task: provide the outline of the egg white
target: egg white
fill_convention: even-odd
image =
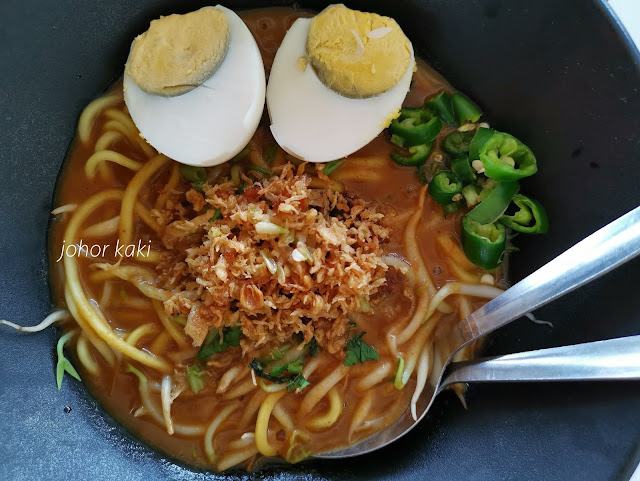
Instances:
[[[415,63],[413,48],[410,43],[411,55],[409,66],[397,85],[381,95],[363,99],[347,98],[328,88],[319,79],[310,64],[303,72],[298,66],[299,59],[306,54],[306,40],[311,19],[298,19],[290,28],[275,56],[267,88],[267,105],[271,121],[271,131],[278,144],[286,151],[297,158],[312,162],[326,162],[344,157],[358,150],[373,140],[388,125],[390,118],[402,105],[410,86]]]
[[[124,75],[124,97],[131,116],[143,137],[159,152],[182,163],[197,166],[213,166],[229,160],[244,148],[256,130],[264,109],[266,82],[261,54],[253,36],[240,17],[230,9],[216,5],[227,16],[229,28],[229,45],[225,58],[212,76],[201,85],[181,96],[165,97],[144,92],[128,75]]]

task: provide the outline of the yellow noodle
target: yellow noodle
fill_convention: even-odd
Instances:
[[[165,361],[128,344],[118,336],[104,319],[97,314],[97,310],[88,300],[81,283],[77,261],[74,257],[64,256],[64,263],[67,285],[80,317],[85,319],[98,335],[113,348],[134,359],[150,367],[163,371],[171,370],[169,364]],[[80,205],[71,218],[65,232],[64,239],[68,245],[73,243],[82,224],[95,209],[107,202],[120,201],[123,196],[123,192],[119,190],[105,190],[89,198]]]
[[[86,321],[81,317],[76,308],[75,303],[72,298],[67,284],[65,287],[65,301],[70,313],[94,347],[101,355],[110,366],[114,366],[116,358],[112,349],[107,343],[99,337]]]
[[[155,203],[155,209],[162,209],[166,207],[166,202],[174,189],[180,184],[181,176],[178,162],[173,162],[171,172],[169,179],[162,192],[158,196]]]
[[[135,266],[104,263],[94,263],[91,268],[101,269],[131,283],[141,291],[146,296],[150,298],[165,301],[171,297],[171,293],[158,288],[154,285],[155,281],[155,275],[147,268],[140,266]]]
[[[93,180],[95,177],[98,166],[103,162],[112,162],[120,165],[134,171],[140,170],[143,164],[117,152],[109,150],[103,150],[95,153],[88,159],[85,165],[85,173],[88,179]]]
[[[266,456],[274,456],[277,454],[277,450],[269,443],[268,436],[268,424],[273,408],[280,398],[286,394],[286,392],[280,391],[281,392],[270,393],[262,403],[257,417],[255,429],[255,440],[256,446],[260,453]]]
[[[330,389],[338,383],[347,373],[347,369],[342,363],[325,378],[311,386],[303,400],[300,407],[300,414],[304,416],[310,413],[322,397],[324,397]]]
[[[154,339],[149,347],[149,351],[150,351],[157,356],[160,356],[166,349],[169,343],[172,339],[169,333],[166,330],[162,332]]]
[[[331,180],[328,182],[313,176],[309,185],[309,188],[318,188],[322,189],[324,188],[332,190],[336,192],[343,192],[345,189],[344,184],[335,180]]]
[[[238,405],[234,403],[226,406],[217,414],[207,428],[204,439],[204,450],[210,462],[215,464],[216,457],[213,445],[213,437],[220,424],[226,420],[237,407]]]
[[[137,130],[133,131],[120,121],[116,120],[110,120],[105,123],[102,130],[113,130],[118,131],[128,138],[129,141],[135,145],[138,145],[148,158],[156,154],[155,150],[142,138]]]
[[[102,150],[107,150],[111,144],[123,137],[119,131],[106,131],[99,137],[95,144],[94,149],[94,153]]]
[[[161,259],[161,252],[153,250],[149,250],[142,253],[136,253],[135,259],[140,262],[151,264],[158,264]]]
[[[167,332],[180,347],[181,348],[186,348],[188,345],[187,341],[186,341],[182,330],[171,320],[169,316],[164,309],[163,305],[158,299],[153,299],[152,302],[159,319],[165,328]]]
[[[119,215],[112,218],[92,225],[84,229],[82,233],[82,237],[104,237],[109,236],[114,234],[118,231],[119,219]]]
[[[359,183],[378,182],[382,182],[382,174],[380,171],[367,168],[362,170],[352,168],[348,166],[349,162],[347,162],[342,168],[335,171],[332,175],[334,181],[343,183],[346,182]]]
[[[120,101],[121,97],[118,95],[111,95],[99,98],[93,101],[85,108],[80,116],[78,123],[78,136],[81,142],[86,144],[89,140],[94,123],[96,118],[102,110]]]
[[[169,159],[163,155],[158,155],[144,164],[131,180],[126,188],[122,199],[120,215],[119,238],[120,244],[125,246],[131,244],[134,233],[134,207],[136,203],[138,195],[143,185],[165,165]]]
[[[82,364],[89,373],[94,376],[98,376],[100,371],[99,365],[97,364],[88,348],[87,339],[86,335],[83,332],[79,337],[77,342],[76,347],[78,358]]]
[[[72,203],[60,206],[52,210],[51,213],[53,215],[57,215],[69,212],[72,212],[76,210],[78,204]]]
[[[387,362],[380,362],[380,364],[377,368],[370,371],[367,375],[363,377],[356,383],[355,388],[356,390],[361,392],[366,391],[370,389],[377,384],[383,381],[387,377],[391,375],[393,367],[391,363]]]
[[[326,413],[310,420],[307,424],[308,429],[317,430],[315,431],[330,428],[337,420],[342,412],[343,405],[342,398],[334,386],[328,391],[329,408]]]
[[[262,378],[258,382],[260,389],[266,392],[274,392],[281,391],[287,388],[285,384],[281,384],[271,383],[267,384]]]
[[[141,218],[143,222],[149,226],[150,228],[156,232],[159,232],[161,229],[161,227],[153,217],[149,208],[148,208],[143,204],[139,201],[136,201],[134,209],[135,213]]]
[[[140,326],[135,329],[126,337],[126,342],[134,347],[143,337],[153,334],[158,330],[158,326],[152,323],[148,323]]]
[[[320,355],[313,358],[303,367],[302,375],[308,380],[313,372],[318,368],[324,356]]]
[[[106,308],[109,304],[111,299],[112,291],[112,283],[108,281],[104,283],[103,288],[102,295],[101,295],[99,303],[98,303],[100,308]]]

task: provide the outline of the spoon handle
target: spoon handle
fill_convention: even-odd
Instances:
[[[604,380],[625,380],[640,379],[640,335],[621,338],[512,354],[469,361],[451,363],[445,374],[439,389],[455,383],[464,382],[498,382]]]
[[[590,235],[495,298],[457,324],[449,338],[454,352],[464,345],[581,286],[597,278],[640,254],[640,206]]]

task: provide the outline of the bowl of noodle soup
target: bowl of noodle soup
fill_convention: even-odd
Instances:
[[[315,164],[299,162],[276,144],[264,120],[239,158],[206,170],[206,178],[198,187],[174,160],[158,153],[141,138],[122,98],[122,83],[118,77],[83,109],[56,188],[49,232],[49,262],[52,304],[68,310],[75,321],[64,321],[62,333],[71,334],[66,346],[85,386],[109,417],[161,453],[194,470],[279,470],[302,473],[308,469],[335,474],[346,461],[327,468],[306,457],[355,444],[390,425],[413,404],[450,351],[438,340],[459,320],[508,287],[506,266],[488,272],[467,260],[460,241],[461,212],[445,216],[411,169],[397,165],[388,156],[395,147],[384,134],[350,156],[328,175]],[[310,15],[309,11],[288,9],[246,11],[234,6],[257,39],[267,71],[283,35],[297,17]],[[440,441],[439,422],[455,426],[463,408],[454,406],[456,397],[466,403],[466,386],[455,386],[414,435],[383,451],[387,464],[396,456],[411,465],[411,454],[430,446],[414,446],[423,434]],[[565,224],[553,240],[522,240],[523,259],[515,255],[510,273],[514,280],[549,258],[574,236],[588,233],[591,223]],[[553,140],[546,144],[532,132],[543,122],[524,121],[500,100],[484,99],[478,90],[478,97],[498,126],[511,127],[545,156],[557,154]],[[541,347],[550,327],[533,324],[499,333],[485,348],[487,353]],[[405,107],[419,106],[439,92],[457,90],[427,63],[419,60]],[[531,190],[548,205],[551,218],[564,220],[558,206],[564,193],[544,193],[541,180],[531,180]],[[598,185],[608,170],[587,163],[586,173],[573,175],[588,186]],[[533,392],[496,389],[503,405],[522,403]],[[552,344],[597,337],[598,326],[575,338],[566,326]],[[570,167],[557,168],[541,159],[540,177],[570,176]],[[462,431],[478,440],[486,424],[477,420]],[[572,159],[595,155],[578,143],[567,155]],[[426,58],[457,78],[453,69],[431,52]],[[473,345],[458,354],[457,360],[473,358],[482,346]],[[373,454],[367,458],[378,467],[364,468],[359,475],[372,476],[382,463]],[[89,413],[94,402],[82,395],[78,411]],[[604,212],[587,203],[577,212]],[[478,399],[480,412],[494,412],[492,407]],[[455,129],[444,125],[438,143]],[[579,415],[574,429],[583,429],[587,421]],[[421,40],[408,27],[407,33],[418,46]],[[540,318],[564,323],[555,313]],[[472,81],[457,83],[475,93]],[[436,147],[431,156],[447,155]],[[545,253],[531,261],[539,248]],[[573,308],[579,299],[565,301]],[[631,201],[618,199],[619,207]],[[564,416],[561,409],[550,416]]]

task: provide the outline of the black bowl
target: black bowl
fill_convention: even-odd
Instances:
[[[512,258],[512,279],[520,279],[596,229],[640,204],[640,56],[607,7],[599,1],[456,0],[351,2],[349,6],[392,15],[401,23],[420,55],[457,87],[479,102],[497,128],[508,130],[531,146],[539,158],[540,172],[523,186],[549,208],[551,230],[547,236],[517,239],[521,251]],[[32,324],[43,318],[52,308],[47,284],[46,231],[55,181],[81,109],[121,73],[131,39],[158,15],[199,9],[201,2],[140,1],[79,2],[64,0],[43,4],[36,0],[1,3],[0,64],[0,135],[4,166],[0,179],[2,206],[0,213],[0,312],[3,318]],[[274,479],[466,479],[571,480],[628,478],[640,458],[640,384],[619,382],[545,385],[506,384],[471,387],[466,413],[449,393],[441,396],[427,418],[403,440],[373,454],[344,461],[313,461],[294,466],[266,468],[259,476]],[[63,389],[57,393],[54,380],[54,330],[31,336],[3,329],[0,341],[2,360],[0,371],[0,479],[198,479],[223,477],[196,471],[172,463],[131,437],[100,409],[80,384],[66,378]],[[520,320],[494,334],[487,345],[488,354],[505,353],[640,333],[639,259],[537,312],[539,317],[554,323],[553,329]],[[261,1],[227,2],[234,9],[289,3]],[[321,9],[325,3],[301,2],[302,8]]]

